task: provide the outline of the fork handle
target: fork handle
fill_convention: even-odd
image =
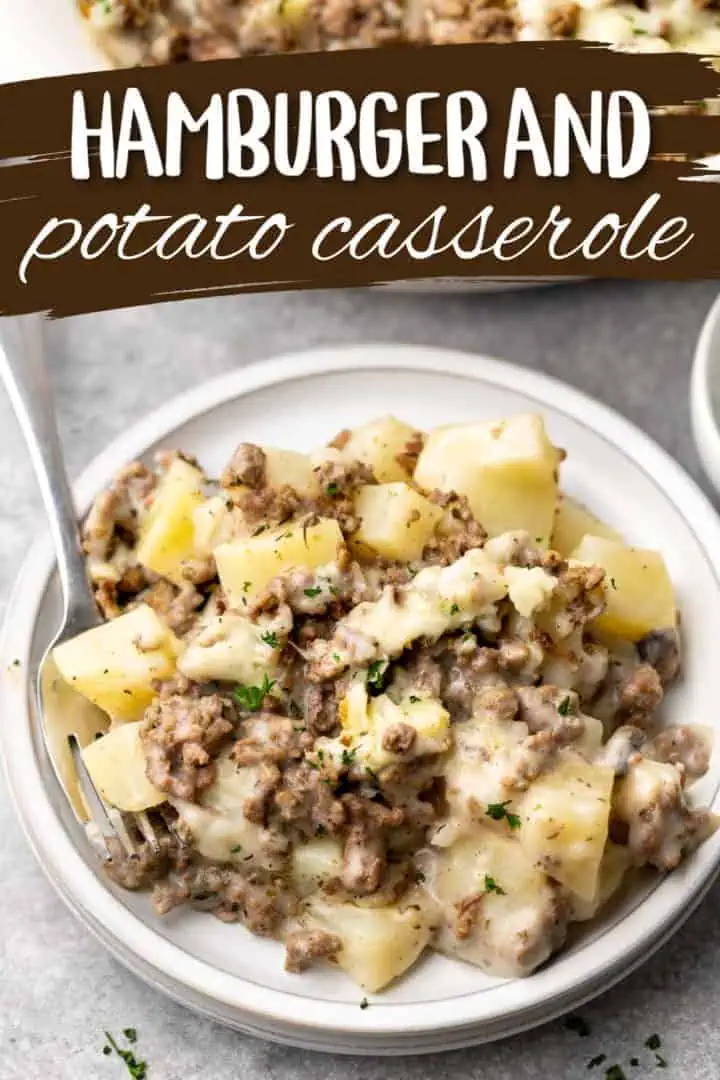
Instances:
[[[77,523],[77,516],[64,462],[64,458],[56,423],[51,381],[45,358],[44,317],[35,315],[0,319],[0,371],[27,445],[48,517],[55,546],[63,597],[66,634],[77,633],[100,621],[88,578]]]

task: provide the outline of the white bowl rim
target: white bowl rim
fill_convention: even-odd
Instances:
[[[358,1005],[307,998],[250,983],[195,958],[156,933],[108,891],[85,862],[51,805],[35,758],[29,710],[29,660],[37,616],[54,564],[49,538],[32,547],[11,598],[0,643],[0,694],[4,717],[13,716],[13,723],[0,725],[0,746],[8,784],[20,820],[44,871],[76,914],[103,927],[102,939],[123,960],[123,951],[139,960],[145,970],[154,970],[208,999],[238,1010],[238,1026],[243,1015],[259,1024],[280,1024],[300,1032],[323,1031],[369,1038],[456,1031],[504,1020],[516,1030],[523,1026],[522,1013],[531,1024],[551,1017],[607,988],[639,964],[680,925],[704,895],[720,867],[720,832],[708,840],[681,871],[667,877],[613,929],[527,980],[502,983],[489,994],[482,991],[441,1002],[385,1005],[380,997],[370,1010],[359,1010]],[[681,467],[647,436],[609,408],[549,376],[487,357],[433,347],[378,344],[320,348],[289,354],[233,371],[173,398],[112,442],[85,470],[74,487],[79,507],[84,508],[117,467],[141,454],[168,431],[231,399],[280,382],[348,370],[415,370],[464,377],[532,395],[540,403],[564,412],[622,450],[651,475],[662,475],[663,489],[702,544],[717,577],[720,566],[720,522],[708,500]]]
[[[720,493],[720,420],[714,407],[710,379],[711,368],[714,362],[720,369],[720,294],[707,313],[696,345],[691,373],[689,397],[692,429],[695,445],[703,467],[715,490]]]

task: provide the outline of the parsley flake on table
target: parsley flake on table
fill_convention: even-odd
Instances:
[[[587,1064],[587,1069],[593,1069],[603,1064],[607,1060],[607,1055],[603,1053],[600,1053],[589,1060]]]
[[[605,1075],[605,1080],[627,1080],[626,1074],[620,1065],[614,1064],[607,1069]]]
[[[579,1015],[571,1015],[564,1020],[564,1028],[577,1034],[581,1037],[586,1037],[590,1035],[591,1029],[587,1021]]]
[[[510,805],[511,799],[501,803],[492,803],[487,805],[486,811],[486,815],[493,820],[500,821],[505,819],[511,829],[515,829],[519,828],[521,824],[521,820],[519,816],[506,809]]]
[[[245,686],[241,684],[237,685],[233,691],[233,695],[238,705],[246,711],[255,712],[259,711],[262,706],[265,697],[272,689],[275,685],[276,680],[269,680],[266,674],[260,686]]]
[[[655,1032],[646,1039],[644,1044],[646,1048],[652,1051],[656,1051],[660,1048],[662,1044],[660,1036]]]
[[[110,1052],[114,1051],[119,1058],[124,1062],[131,1080],[146,1080],[148,1073],[148,1067],[146,1062],[137,1059],[133,1051],[121,1048],[111,1034],[106,1031],[105,1035],[108,1045],[103,1048],[103,1053],[106,1055]],[[129,1042],[135,1042],[137,1038],[136,1033],[134,1029],[125,1029],[132,1032],[135,1038],[131,1039],[127,1036]]]

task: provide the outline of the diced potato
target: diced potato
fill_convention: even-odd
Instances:
[[[571,896],[572,916],[573,921],[586,921],[594,917],[620,888],[633,861],[627,847],[608,841],[600,865],[596,890],[593,898],[584,900],[576,895]]]
[[[343,947],[337,958],[338,966],[363,988],[371,992],[377,992],[405,972],[419,957],[429,942],[431,934],[431,920],[422,905],[408,906],[401,910],[396,907],[365,907],[347,903],[334,903],[317,896],[311,899],[303,921],[309,926],[318,926],[342,938]]]
[[[74,688],[116,719],[133,720],[139,717],[155,695],[152,684],[156,680],[169,678],[175,671],[179,642],[151,607],[143,604],[107,623],[91,629],[56,647],[53,654],[60,673]]]
[[[554,941],[551,928],[556,921],[558,908],[554,890],[545,874],[527,854],[514,836],[504,836],[490,829],[479,827],[469,836],[453,845],[428,856],[424,868],[428,885],[441,907],[443,919],[435,944],[440,951],[481,967],[485,970],[502,977],[519,977],[527,975],[546,959],[562,940]]]
[[[343,545],[343,536],[336,520],[324,518],[312,525],[296,524],[220,545],[215,551],[215,555],[220,582],[231,607],[241,608],[249,605],[276,576],[295,567],[313,569],[335,562]]]
[[[182,568],[184,563],[195,555],[194,532],[194,513],[205,500],[202,490],[203,476],[199,470],[182,459],[177,457],[172,463],[160,482],[149,510],[141,524],[140,537],[137,549],[137,559],[141,565],[178,584],[183,582]]]
[[[579,545],[585,535],[589,534],[622,543],[623,539],[621,535],[594,515],[580,502],[565,494],[561,494],[554,525],[550,547],[565,558],[571,555]]]
[[[189,644],[177,662],[178,671],[195,681],[231,681],[252,685],[262,682],[263,677],[275,666],[276,650],[262,640],[263,626],[241,615],[229,611],[214,617]]]
[[[600,566],[606,571],[607,609],[595,620],[594,625],[603,632],[636,641],[651,630],[674,627],[677,617],[673,587],[662,555],[658,551],[627,547],[620,543],[597,536],[586,535],[573,553],[572,558],[581,562]]]
[[[266,478],[268,485],[273,488],[278,488],[286,485],[291,487],[301,496],[311,498],[315,497],[319,490],[317,477],[309,456],[295,451],[263,447],[266,458]]]
[[[443,510],[402,482],[365,486],[358,490],[354,502],[355,513],[360,519],[360,526],[352,541],[386,558],[407,561],[418,559],[443,515]]]
[[[354,429],[342,452],[343,460],[360,460],[369,466],[380,483],[387,483],[406,480],[410,474],[408,469],[396,459],[404,453],[406,447],[417,435],[417,430],[390,415],[365,424]]]
[[[518,528],[527,531],[536,546],[548,546],[556,510],[558,453],[548,437],[540,415],[524,414],[496,422],[461,425],[437,429],[430,434],[418,461],[414,476],[417,483],[427,490],[455,491],[467,497],[474,514],[492,537]]]
[[[343,864],[343,850],[340,842],[331,837],[318,837],[293,847],[292,856],[292,873],[293,881],[301,895],[305,896],[317,890],[330,880],[340,876]]]
[[[365,676],[363,675],[351,683],[345,695],[341,700],[338,707],[338,718],[344,732],[351,736],[359,736],[366,732],[369,726],[368,712],[369,702]]]
[[[524,797],[520,811],[522,825],[517,831],[520,842],[529,857],[546,865],[551,876],[586,901],[596,895],[600,863],[608,837],[608,827],[614,772],[608,767],[590,764],[578,755],[569,756],[560,761],[553,771],[542,776],[532,784]]]
[[[93,783],[105,802],[124,812],[139,812],[149,809],[166,801],[167,796],[153,785],[146,776],[146,760],[140,736],[142,721],[119,725],[83,749],[83,758]]]
[[[248,820],[244,813],[245,800],[253,794],[262,772],[259,766],[237,767],[226,752],[217,760],[215,781],[203,794],[199,804],[176,799],[169,799],[192,834],[194,846],[200,854],[210,859],[225,862],[238,862],[248,869],[257,864],[269,869],[280,869],[283,864],[282,858],[269,852],[264,828]]]

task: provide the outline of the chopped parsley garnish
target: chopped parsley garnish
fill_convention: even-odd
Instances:
[[[459,611],[459,606],[457,603],[453,603],[450,609],[450,615],[452,616],[456,615]]]
[[[137,1032],[135,1028],[127,1028],[123,1030],[123,1035],[129,1043],[133,1044],[137,1042]]]
[[[242,851],[243,850],[242,845],[238,844],[237,844],[230,848],[230,853],[232,854],[236,854]],[[130,1040],[133,1041],[135,1040]]]
[[[244,593],[247,593],[251,587],[252,582],[248,580],[245,580],[242,587]]]
[[[369,1003],[367,999],[368,998],[363,998],[360,1003],[360,1009],[363,1010],[367,1009],[369,1007]]]
[[[378,695],[384,690],[389,666],[386,661],[381,659],[373,662],[369,665],[367,674],[366,683],[368,689],[371,695]]]
[[[103,1054],[114,1051],[121,1060],[125,1063],[129,1076],[134,1080],[146,1080],[147,1074],[147,1063],[143,1061],[139,1061],[131,1050],[120,1048],[111,1034],[106,1031],[105,1036],[109,1045],[103,1048]],[[136,1035],[133,1029],[126,1029],[132,1031],[135,1036],[135,1040],[127,1040],[129,1041],[136,1041]]]
[[[420,702],[420,697],[416,695],[410,695],[409,700],[410,704],[415,704]]]
[[[326,486],[326,491],[329,496],[336,496],[339,492],[339,488],[337,483],[331,482]]]
[[[617,591],[617,587],[616,582],[614,577],[611,577],[610,580],[611,587]]]
[[[585,1037],[589,1036],[591,1031],[590,1026],[585,1019],[577,1015],[573,1015],[565,1018],[564,1025],[566,1029],[575,1033],[581,1037]]]
[[[636,1057],[632,1057],[630,1060],[630,1065],[633,1067],[638,1067],[640,1064],[640,1060]]]
[[[558,712],[561,716],[566,717],[571,714],[572,710],[572,702],[570,696],[566,696],[560,703],[558,707]]]
[[[354,762],[357,751],[356,749],[349,749],[345,748],[342,752],[341,759],[341,764],[347,768],[351,767]]]
[[[379,778],[377,772],[369,766],[366,766],[365,771],[367,776],[372,782],[375,786],[379,787]]]
[[[278,648],[278,641],[276,633],[272,631],[267,631],[261,635],[261,640],[267,645],[272,648]]]
[[[501,803],[494,803],[488,804],[485,814],[493,820],[500,821],[505,819],[511,829],[519,828],[521,824],[521,820],[519,816],[506,809],[510,805],[511,799]]]
[[[661,1068],[667,1068],[667,1062],[665,1058],[661,1055],[656,1053],[655,1058],[655,1063],[656,1067]]]
[[[252,537],[256,537],[266,530],[269,527],[265,524],[262,524],[255,529],[252,534]]]
[[[309,587],[303,590],[305,595],[310,598],[316,597],[322,592],[322,588],[319,586],[312,586],[314,587]]]
[[[626,1074],[619,1064],[614,1064],[607,1069],[605,1075],[605,1080],[627,1080]]]
[[[487,893],[495,893],[499,895],[506,895],[505,890],[496,882],[494,878],[487,874],[484,875],[484,888]]]
[[[662,1045],[660,1037],[656,1032],[646,1039],[644,1044],[647,1049],[654,1051],[658,1050]]]
[[[602,1053],[595,1056],[588,1061],[587,1066],[588,1069],[592,1069],[597,1067],[603,1064],[606,1059],[606,1054]]]
[[[246,711],[255,712],[259,711],[263,703],[265,697],[272,689],[275,685],[276,680],[269,680],[266,674],[260,686],[248,686],[240,685],[236,686],[233,692],[233,696],[240,707]]]

